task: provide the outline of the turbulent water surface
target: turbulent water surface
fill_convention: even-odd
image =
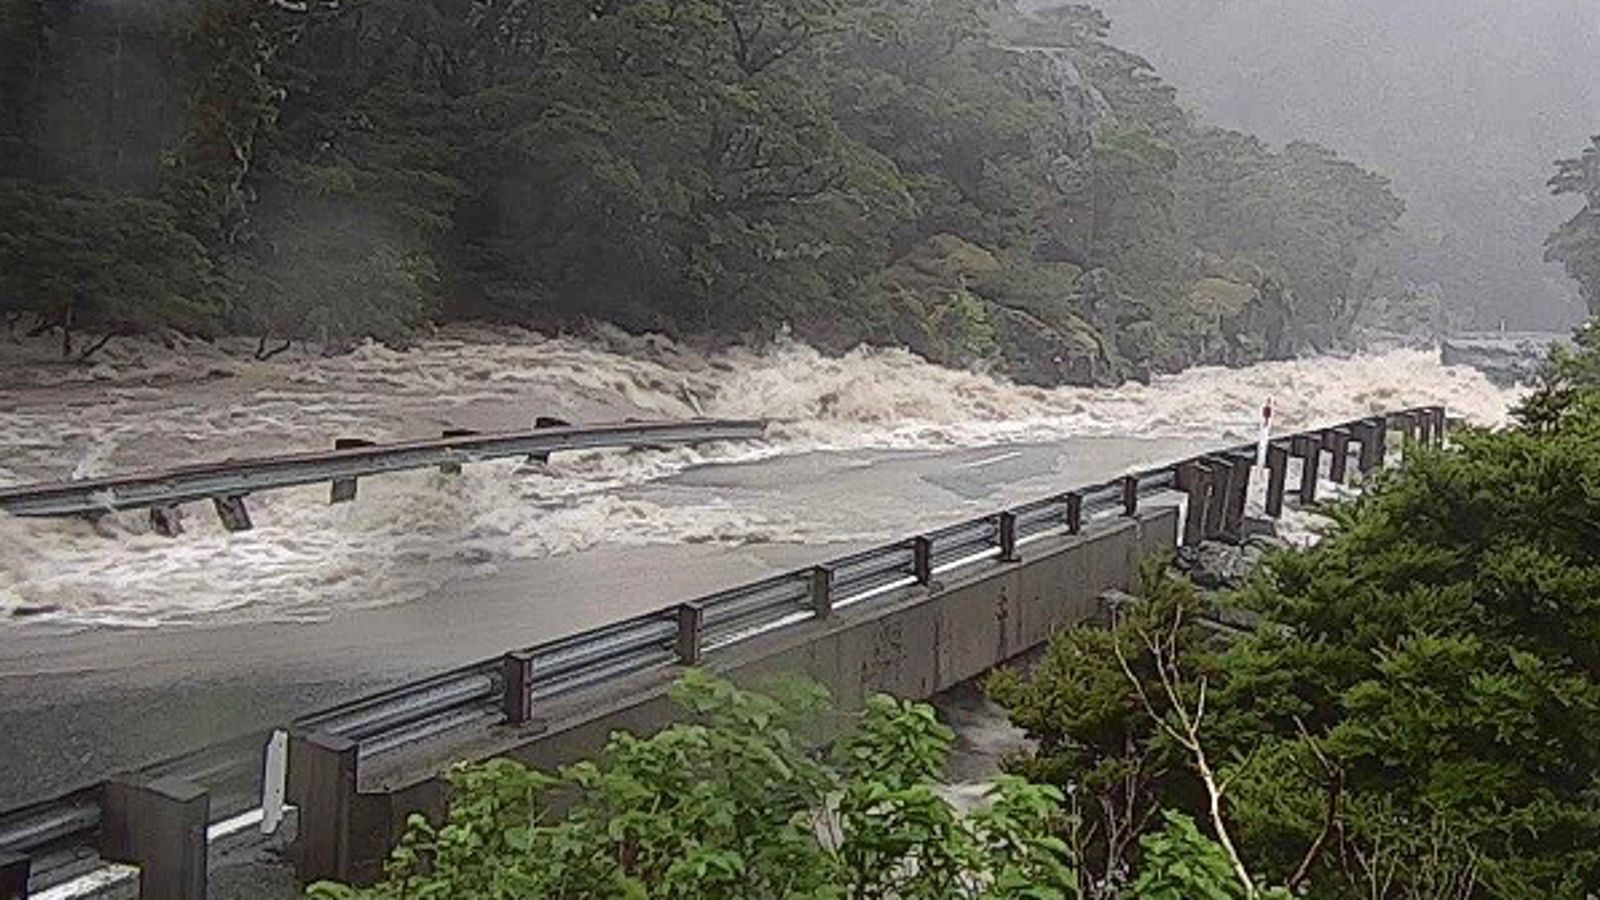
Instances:
[[[464,572],[492,572],[498,565],[611,545],[803,543],[872,540],[912,527],[887,515],[838,516],[838,496],[826,503],[780,502],[772,491],[754,497],[725,477],[684,478],[692,470],[823,454],[920,453],[1109,436],[1201,442],[1253,437],[1261,405],[1271,397],[1279,427],[1286,430],[1397,407],[1441,402],[1479,423],[1500,421],[1512,396],[1468,369],[1443,367],[1429,350],[1263,364],[1240,370],[1202,369],[1116,389],[1028,389],[979,373],[941,369],[903,351],[865,349],[834,358],[793,342],[705,355],[657,338],[546,338],[518,331],[455,328],[401,352],[373,344],[333,357],[287,354],[262,363],[210,344],[113,343],[103,363],[90,368],[43,365],[19,349],[0,364],[0,484],[78,477],[184,462],[324,447],[337,437],[380,439],[433,436],[442,428],[521,429],[543,414],[589,423],[633,417],[752,416],[772,419],[768,441],[663,451],[562,454],[545,466],[502,462],[469,466],[460,478],[422,472],[364,480],[357,503],[329,507],[324,486],[252,497],[255,531],[229,535],[201,505],[190,508],[181,539],[158,537],[133,513],[90,522],[0,519],[0,607],[15,628],[168,625],[321,620],[343,609],[405,602]]]

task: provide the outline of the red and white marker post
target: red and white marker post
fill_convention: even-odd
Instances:
[[[1264,468],[1267,464],[1268,451],[1271,435],[1271,423],[1273,412],[1272,401],[1269,396],[1262,410],[1262,418],[1258,440],[1256,465]]]

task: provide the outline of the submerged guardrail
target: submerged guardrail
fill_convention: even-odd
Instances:
[[[252,493],[325,482],[330,483],[330,503],[348,502],[356,498],[358,479],[380,474],[436,467],[447,473],[458,473],[463,464],[516,457],[545,460],[554,452],[625,447],[656,447],[720,441],[758,439],[765,433],[765,423],[758,420],[702,420],[626,423],[579,427],[551,419],[540,419],[541,427],[529,432],[484,434],[462,430],[448,431],[442,438],[380,445],[353,439],[340,439],[333,450],[184,466],[161,470],[0,489],[0,510],[22,517],[97,515],[124,510],[150,509],[153,528],[170,535],[179,531],[177,505],[211,499],[225,527],[245,531],[252,526],[245,498]]]
[[[360,763],[408,748],[493,726],[527,724],[547,704],[638,673],[700,663],[706,654],[906,588],[932,585],[936,575],[1017,559],[1018,547],[1053,534],[1078,534],[1104,518],[1137,515],[1144,500],[1173,491],[1186,495],[1184,543],[1241,534],[1258,446],[1242,444],[1069,491],[570,636],[526,648],[274,725],[290,732],[301,753],[289,752],[288,790],[321,806],[301,811],[302,874],[336,874],[348,855],[338,820]],[[235,747],[205,748],[129,775],[98,782],[50,801],[0,813],[0,897],[25,897],[32,871],[36,888],[90,857],[140,866],[146,892],[198,900],[205,895],[206,829],[217,830],[216,816],[247,822],[276,821],[276,816],[240,808],[240,772],[262,773],[263,740],[246,738]],[[1332,481],[1345,481],[1352,461],[1362,473],[1383,466],[1390,432],[1398,429],[1406,442],[1441,443],[1446,425],[1444,407],[1423,407],[1273,438],[1267,446],[1265,512],[1279,517],[1289,494],[1288,462],[1301,459],[1301,478],[1293,493],[1303,503],[1314,502],[1324,471]],[[667,432],[687,441],[743,437],[758,423],[709,423]],[[252,796],[283,802],[282,769],[251,781]],[[512,455],[534,449],[573,449],[552,431],[553,443],[529,443],[527,434],[494,445]],[[665,441],[660,430],[629,425],[616,431],[573,430],[625,440]],[[426,449],[400,451],[435,454],[444,449],[426,441]],[[212,795],[229,798],[213,810],[208,804]],[[416,465],[438,464],[437,454]]]

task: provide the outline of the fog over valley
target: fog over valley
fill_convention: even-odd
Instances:
[[[1147,58],[1181,93],[1180,100],[1217,125],[1250,132],[1270,141],[1315,140],[1391,176],[1409,211],[1405,221],[1418,245],[1409,275],[1420,282],[1437,282],[1470,326],[1563,329],[1583,317],[1576,291],[1559,266],[1541,262],[1545,237],[1581,205],[1549,194],[1552,160],[1571,156],[1600,125],[1600,4],[1579,0],[1104,0],[1097,4],[1114,20],[1113,40]]]

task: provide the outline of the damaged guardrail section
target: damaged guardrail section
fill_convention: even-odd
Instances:
[[[614,728],[647,727],[662,722],[665,686],[682,666],[705,664],[735,672],[796,668],[820,679],[845,703],[875,689],[923,697],[1027,650],[1073,616],[1090,616],[1103,589],[1131,586],[1140,556],[1164,546],[1241,533],[1258,447],[1232,447],[1052,496],[571,636],[525,648],[282,723],[261,723],[290,732],[286,765],[263,764],[263,740],[197,751],[187,757],[97,783],[47,803],[0,813],[0,900],[20,898],[104,860],[138,866],[145,896],[199,900],[205,895],[208,821],[241,815],[239,772],[254,772],[247,795],[298,807],[298,832],[288,854],[302,878],[370,879],[410,811],[435,809],[442,796],[434,778],[444,760],[507,753],[543,763],[593,749]],[[1265,511],[1278,517],[1289,495],[1314,503],[1321,478],[1339,481],[1383,466],[1392,435],[1409,444],[1443,442],[1445,409],[1428,406],[1273,438],[1265,455]],[[755,425],[699,424],[698,439],[723,439]],[[1182,527],[1172,505],[1148,510],[1146,500],[1162,495],[1184,496]],[[437,465],[445,448],[430,447],[409,461]],[[563,448],[516,439],[501,449]],[[1299,482],[1289,486],[1290,461],[1300,460]],[[369,773],[382,771],[384,787],[371,789]],[[273,808],[258,818],[276,823],[283,810]],[[635,431],[628,440],[663,438]]]

